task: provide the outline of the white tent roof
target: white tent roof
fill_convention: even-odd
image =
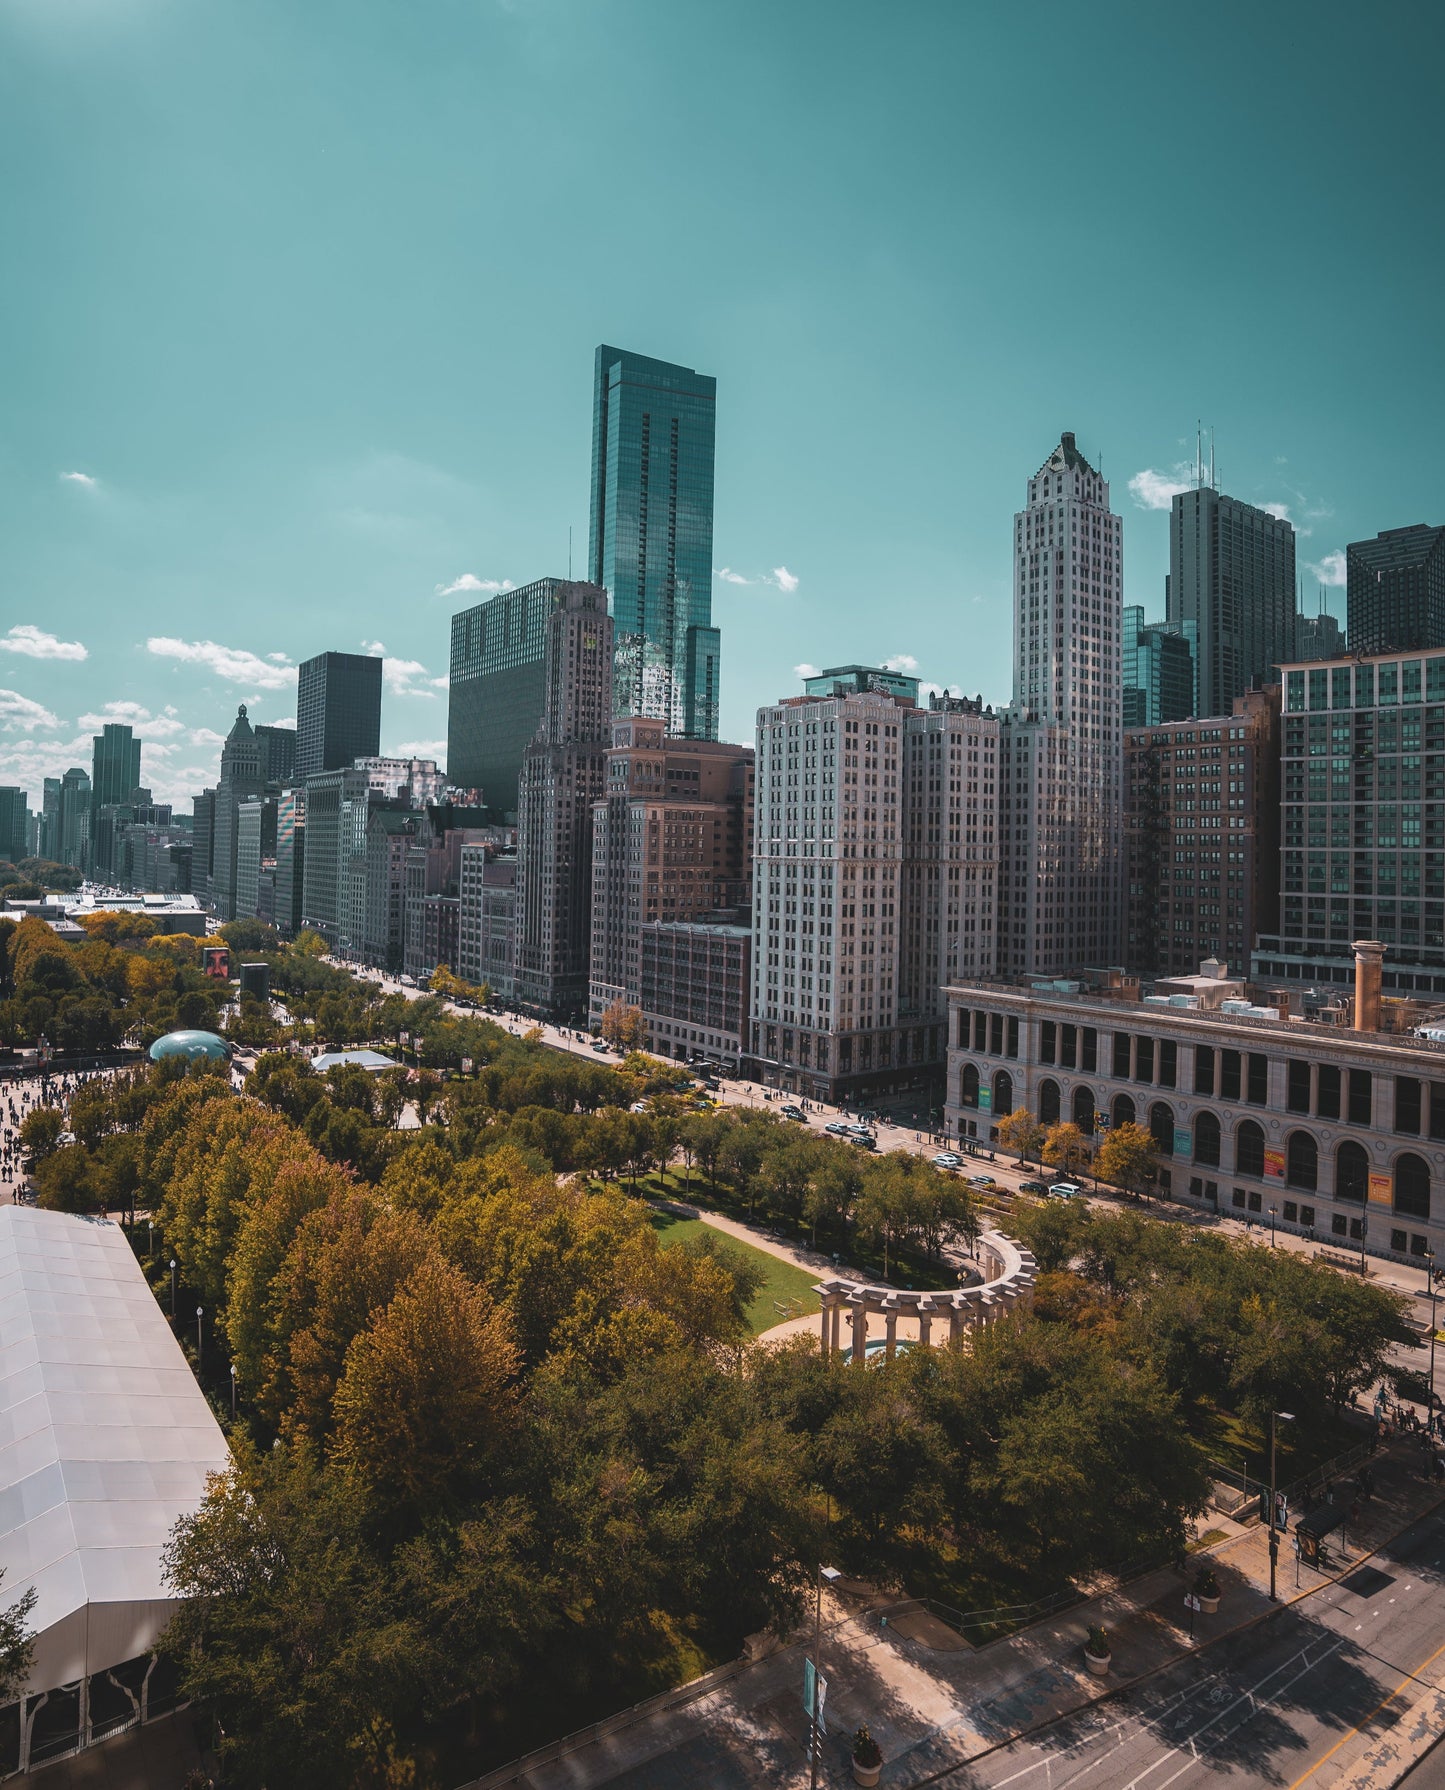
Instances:
[[[0,1568],[0,1603],[34,1585],[39,1596],[31,1619],[38,1637],[31,1688],[40,1691],[146,1653],[167,1621],[174,1601],[161,1577],[160,1552],[175,1521],[199,1507],[207,1475],[228,1465],[225,1439],[121,1229],[111,1221],[0,1205]]]

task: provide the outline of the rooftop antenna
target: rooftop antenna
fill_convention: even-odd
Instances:
[[[1214,429],[1211,425],[1210,484],[1211,489],[1216,492],[1218,490],[1215,467]]]
[[[568,581],[572,582],[573,542],[573,527],[569,524],[568,565]]]
[[[1197,418],[1196,425],[1196,489],[1202,488],[1203,482],[1202,459],[1202,421]]]

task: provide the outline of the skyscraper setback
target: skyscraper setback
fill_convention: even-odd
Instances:
[[[1001,875],[998,955],[1004,973],[1058,975],[1071,968],[1118,962],[1123,933],[1122,797],[1122,524],[1109,508],[1109,485],[1078,450],[1074,434],[1065,431],[1059,445],[1029,481],[1027,508],[1015,516],[1015,603],[1014,700],[1002,734]]]
[[[1171,512],[1168,622],[1195,625],[1197,716],[1229,716],[1237,696],[1270,680],[1277,668],[1294,656],[1296,617],[1295,533],[1288,520],[1224,494],[1202,481],[1197,487],[1174,495]]]
[[[100,734],[93,736],[92,802],[96,811],[105,805],[128,803],[140,784],[140,762],[141,742],[135,738],[129,724],[105,723]]]
[[[596,350],[594,396],[589,564],[590,579],[607,590],[615,627],[615,713],[661,718],[670,734],[715,739],[718,732],[719,636],[711,621],[712,551],[716,380],[693,370],[603,345]]]
[[[1349,543],[1346,554],[1348,643],[1352,652],[1369,654],[1412,651],[1445,647],[1445,528],[1418,524],[1382,532],[1372,540]]]
[[[357,758],[379,754],[383,664],[380,657],[328,651],[300,664],[298,676],[298,702],[294,774],[303,779],[319,772],[346,768]]]

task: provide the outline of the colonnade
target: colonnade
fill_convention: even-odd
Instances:
[[[823,1280],[814,1287],[822,1305],[822,1349],[825,1359],[845,1351],[841,1332],[845,1318],[852,1328],[846,1351],[854,1364],[866,1361],[869,1315],[881,1315],[885,1326],[884,1353],[890,1361],[897,1354],[897,1327],[900,1316],[917,1321],[919,1346],[934,1346],[934,1324],[947,1327],[937,1340],[959,1348],[966,1333],[998,1321],[1014,1309],[1031,1304],[1037,1269],[1032,1253],[999,1232],[985,1232],[977,1249],[986,1274],[982,1284],[955,1290],[926,1292],[904,1291],[837,1278]]]

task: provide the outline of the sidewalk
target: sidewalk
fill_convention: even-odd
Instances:
[[[1269,1601],[1267,1533],[1254,1526],[1192,1558],[1186,1574],[1164,1567],[985,1648],[971,1648],[934,1613],[855,1588],[859,1595],[830,1596],[820,1664],[828,1682],[823,1781],[833,1786],[850,1782],[846,1736],[866,1722],[884,1752],[888,1790],[905,1790],[945,1767],[961,1764],[1168,1666],[1196,1647],[1251,1625],[1277,1607]],[[754,1664],[716,1674],[697,1689],[608,1732],[588,1731],[565,1754],[548,1748],[480,1778],[465,1790],[588,1790],[622,1778],[630,1790],[763,1790],[801,1790],[808,1777],[801,1689],[805,1643],[798,1642]],[[1282,1538],[1278,1587],[1281,1603],[1294,1602],[1358,1568],[1364,1557],[1440,1501],[1439,1489],[1420,1480],[1412,1449],[1383,1452],[1372,1463],[1378,1488],[1329,1575],[1302,1568],[1296,1592],[1292,1534]],[[1195,1614],[1192,1642],[1184,1588],[1199,1563],[1209,1560],[1223,1593],[1217,1615]],[[1114,1662],[1108,1678],[1095,1677],[1084,1666],[1082,1642],[1093,1623],[1108,1629]]]

